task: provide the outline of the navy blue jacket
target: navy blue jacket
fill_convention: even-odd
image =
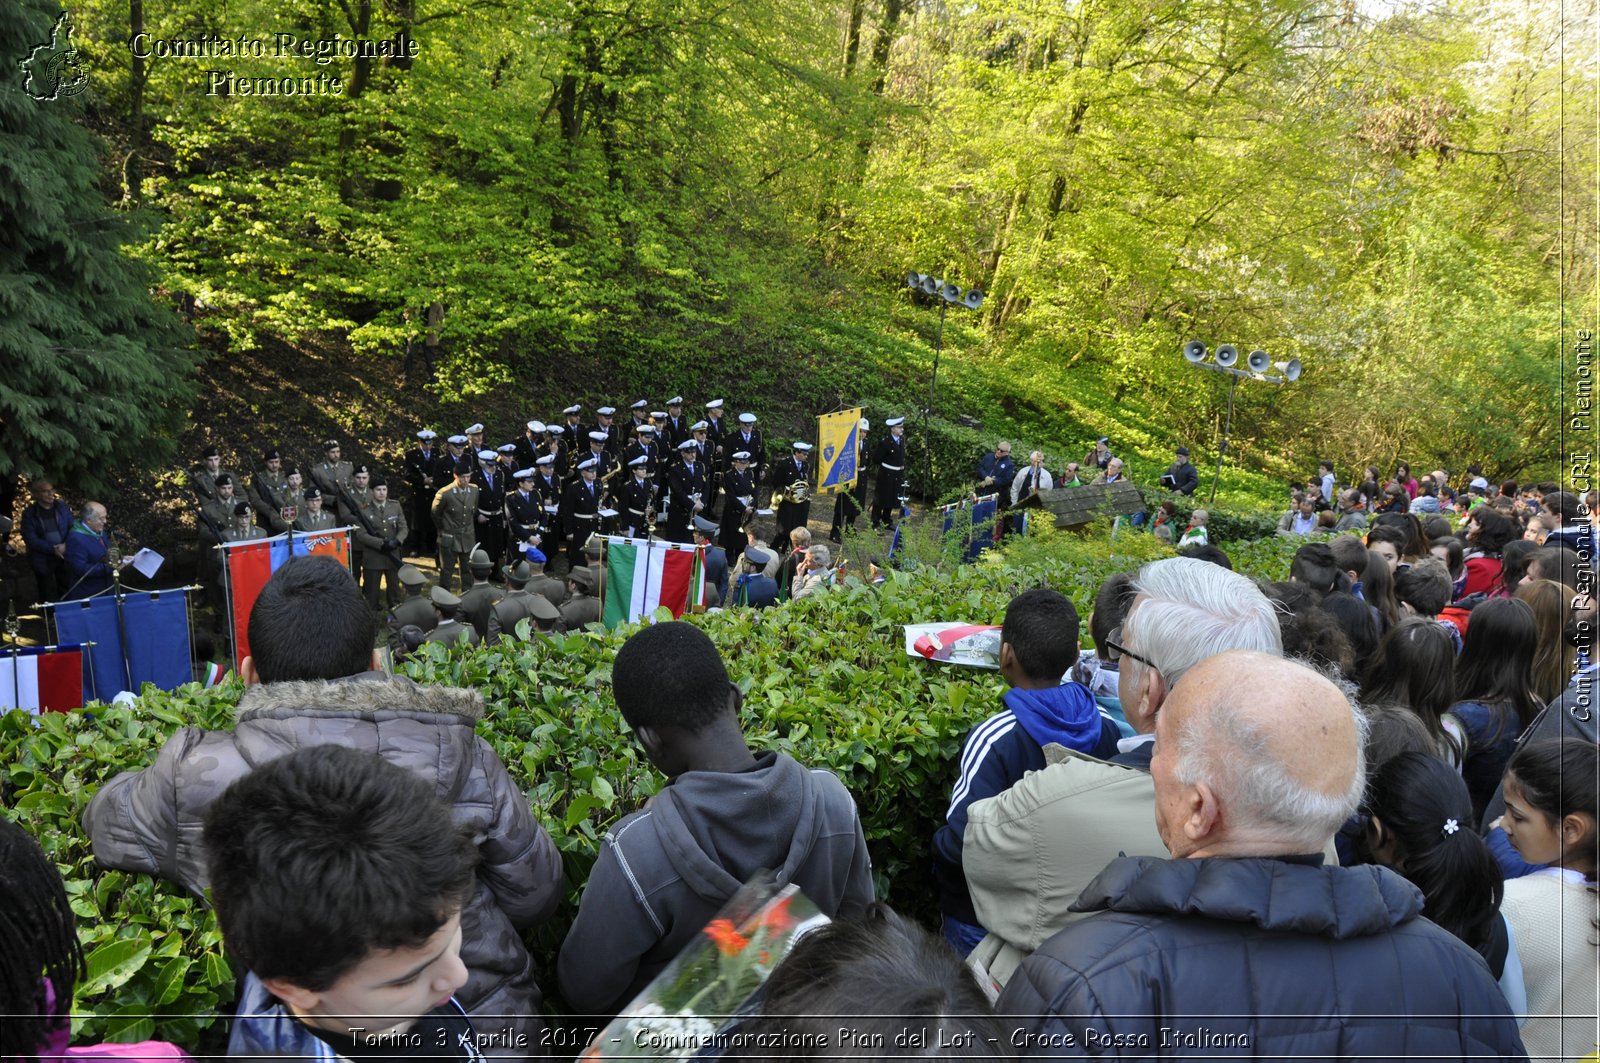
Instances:
[[[80,524],[74,526],[66,542],[65,559],[70,587],[63,597],[75,599],[86,598],[108,589],[113,585],[112,570],[107,560],[110,540],[108,534],[97,535]]]
[[[72,525],[71,508],[59,498],[52,509],[47,510],[36,502],[24,508],[21,525],[21,533],[30,554],[52,554],[55,546],[66,542]]]
[[[724,606],[728,605],[729,576],[727,555],[723,548],[715,546],[706,546],[704,557],[704,576],[707,586],[716,588],[718,595],[718,604]]]
[[[1087,686],[1074,682],[1040,690],[1011,689],[1003,696],[1006,708],[975,727],[965,740],[945,825],[937,830],[934,837],[934,869],[939,882],[941,911],[969,924],[979,924],[962,869],[962,847],[968,807],[973,801],[995,796],[1019,782],[1027,771],[1041,770],[1047,765],[1042,746],[1051,742],[1105,760],[1117,753],[1119,732],[1115,722],[1101,712]]]
[[[778,595],[778,585],[772,578],[759,574],[745,574],[735,580],[732,590],[735,599],[732,604],[766,607],[776,604]]]
[[[1017,969],[999,998],[996,1011],[1017,1018],[1013,1046],[1020,1056],[1246,1056],[1276,1059],[1339,1059],[1478,1058],[1527,1059],[1513,1015],[1481,955],[1421,915],[1423,899],[1416,887],[1384,867],[1320,867],[1320,857],[1165,860],[1147,856],[1114,859],[1071,908],[1098,913],[1055,934]]]
[[[995,492],[1000,495],[1000,505],[1009,505],[1011,488],[1016,472],[1015,461],[1008,455],[1000,459],[992,451],[980,459],[977,468],[978,480],[993,478],[994,482],[992,486],[976,488],[979,495]]]

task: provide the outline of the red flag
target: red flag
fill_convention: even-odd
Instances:
[[[83,706],[82,682],[83,678],[82,654],[80,650],[74,649],[48,653],[40,657],[38,664],[38,680],[41,710],[46,711],[62,712]]]
[[[346,567],[350,568],[350,532],[347,528],[331,532],[295,533],[293,552],[294,556],[329,556],[334,558]]]
[[[230,591],[235,647],[235,666],[249,655],[247,631],[250,612],[265,583],[270,579],[274,568],[274,540],[255,540],[229,546],[225,551]],[[281,538],[275,544],[281,549],[283,544]]]

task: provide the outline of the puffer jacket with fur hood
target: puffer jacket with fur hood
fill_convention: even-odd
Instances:
[[[425,778],[451,806],[456,822],[472,832],[481,854],[476,890],[462,913],[462,958],[471,975],[458,997],[473,1016],[477,1031],[491,1046],[502,1036],[514,1044],[524,1033],[527,1045],[539,1045],[541,995],[534,982],[531,958],[518,931],[549,916],[561,898],[561,856],[494,751],[474,730],[483,709],[482,695],[473,690],[419,685],[406,678],[366,673],[333,681],[294,681],[252,686],[240,698],[233,731],[180,730],[167,741],[150,767],[116,776],[95,794],[82,817],[96,860],[104,866],[159,875],[198,893],[209,884],[201,833],[205,811],[231,782],[278,756],[309,746],[336,744],[376,754]]]

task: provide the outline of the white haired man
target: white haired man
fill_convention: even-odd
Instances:
[[[1293,1058],[1526,1058],[1513,1014],[1485,964],[1470,947],[1423,916],[1421,893],[1386,867],[1324,867],[1321,852],[1362,799],[1364,719],[1335,685],[1303,664],[1262,653],[1237,651],[1210,657],[1191,671],[1156,718],[1155,822],[1171,858],[1121,856],[1106,867],[1073,906],[1091,915],[1054,935],[1022,965],[998,1000],[997,1011],[1018,1017],[1012,1042],[1022,1055],[1101,1055],[1136,1058],[1164,1055]]]
[[[1119,693],[1124,715],[1136,735],[1121,740],[1110,762],[1052,745],[1045,748],[1047,764],[1001,793],[969,805],[964,836],[963,868],[979,923],[992,933],[973,954],[1003,984],[1027,953],[1076,918],[1069,909],[1083,888],[1119,853],[1158,855],[1165,851],[1153,825],[1154,787],[1149,771],[1157,717],[1173,688],[1199,663],[1224,651],[1246,649],[1282,655],[1281,630],[1276,609],[1248,577],[1195,558],[1178,557],[1151,562],[1142,568],[1132,584],[1135,597],[1121,626],[1112,629],[1098,653],[1110,650],[1120,657]]]

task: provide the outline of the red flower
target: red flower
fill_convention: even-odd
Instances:
[[[704,928],[704,932],[710,937],[716,946],[724,955],[731,956],[739,954],[749,943],[749,938],[740,933],[735,929],[731,920],[723,918],[713,920]]]
[[[763,928],[772,933],[784,933],[794,925],[794,920],[789,910],[794,894],[790,894],[781,898],[772,904],[763,915],[762,922]]]

